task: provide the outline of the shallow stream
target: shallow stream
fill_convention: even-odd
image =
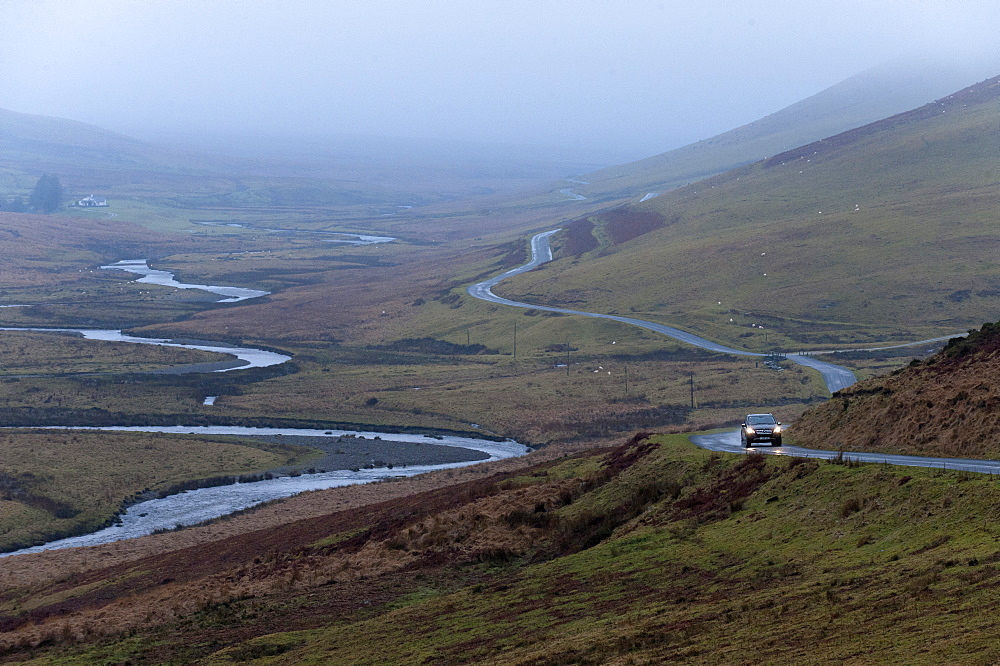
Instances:
[[[191,490],[134,504],[121,517],[120,523],[93,533],[62,539],[0,556],[31,553],[54,549],[96,545],[148,535],[155,532],[193,525],[251,507],[260,503],[288,497],[303,492],[378,481],[390,478],[407,477],[435,470],[453,468],[523,455],[530,449],[512,440],[499,442],[481,439],[452,436],[429,437],[425,435],[280,428],[256,428],[213,426],[192,427],[178,426],[149,427],[137,426],[109,426],[89,428],[50,427],[61,430],[100,430],[189,434],[259,436],[342,437],[346,435],[371,440],[377,437],[388,442],[416,442],[430,446],[454,447],[485,453],[483,459],[437,464],[422,464],[354,470],[339,470],[295,476],[282,476],[267,480]]]

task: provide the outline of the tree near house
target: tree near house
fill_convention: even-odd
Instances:
[[[63,202],[63,189],[57,177],[51,174],[44,174],[36,184],[29,198],[29,208],[35,212],[49,213],[53,212],[61,207]]]

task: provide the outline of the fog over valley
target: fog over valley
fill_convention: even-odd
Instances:
[[[996,57],[994,27],[1000,24],[1000,5],[989,0],[911,2],[899,0],[700,2],[649,0],[598,2],[470,2],[377,0],[369,2],[182,0],[167,2],[120,0],[6,0],[0,4],[0,108],[74,119],[140,138],[215,144],[286,144],[293,139],[339,151],[377,137],[376,147],[397,142],[405,151],[427,153],[437,141],[443,157],[494,152],[585,169],[647,157],[743,125],[880,63],[925,58],[929,67],[968,66],[970,83],[995,73],[980,61]]]

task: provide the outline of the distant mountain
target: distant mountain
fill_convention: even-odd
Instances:
[[[25,114],[0,108],[0,154],[6,164],[16,160],[28,164],[79,164],[89,161],[94,163],[149,166],[151,158],[152,148],[142,142],[80,122],[58,118]]]
[[[186,182],[195,187],[207,175],[218,175],[224,171],[223,161],[150,144],[85,123],[66,119],[20,113],[0,108],[0,197],[26,194],[43,173],[51,173],[59,177],[69,197],[80,197],[92,193],[121,196],[158,190],[161,184],[168,182],[183,188]]]
[[[563,174],[591,166],[557,156],[542,157],[523,148],[407,141],[400,139],[361,137],[287,137],[266,135],[164,136],[152,142],[145,142],[77,121],[0,110],[0,197],[27,194],[42,173],[58,174],[68,192],[81,196],[91,192],[158,202],[176,208],[270,206],[366,207],[359,214],[382,217],[423,204],[536,188]]]
[[[66,119],[20,113],[0,108],[0,167],[30,171],[61,171],[72,174],[104,170],[146,170],[168,173],[194,173],[208,170],[218,165],[207,157],[176,151],[153,145],[85,123]]]
[[[995,318],[1000,306],[1000,263],[997,258],[997,204],[1000,193],[1000,79],[995,77],[910,111],[806,145],[689,185],[651,200],[573,221],[558,239],[557,262],[504,283],[501,292],[539,295],[535,301],[605,312],[642,313],[644,318],[676,323],[751,350],[764,351],[766,345],[799,348],[927,338],[961,331]]]
[[[996,73],[992,65],[942,65],[937,62],[888,64],[865,71],[801,101],[756,121],[708,139],[639,161],[604,169],[581,176],[577,179],[586,183],[575,186],[573,191],[592,199],[641,198],[649,194],[661,193],[744,164],[751,163],[804,144],[905,111],[947,94]]]

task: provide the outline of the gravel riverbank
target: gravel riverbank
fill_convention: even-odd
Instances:
[[[459,447],[435,444],[433,437],[428,437],[426,442],[407,442],[348,435],[336,437],[285,435],[254,435],[247,438],[272,443],[311,447],[323,451],[323,457],[309,462],[305,469],[300,466],[283,466],[269,471],[278,474],[285,474],[310,469],[314,471],[355,470],[367,468],[402,467],[417,465],[433,465],[486,460],[490,457],[488,453]]]

